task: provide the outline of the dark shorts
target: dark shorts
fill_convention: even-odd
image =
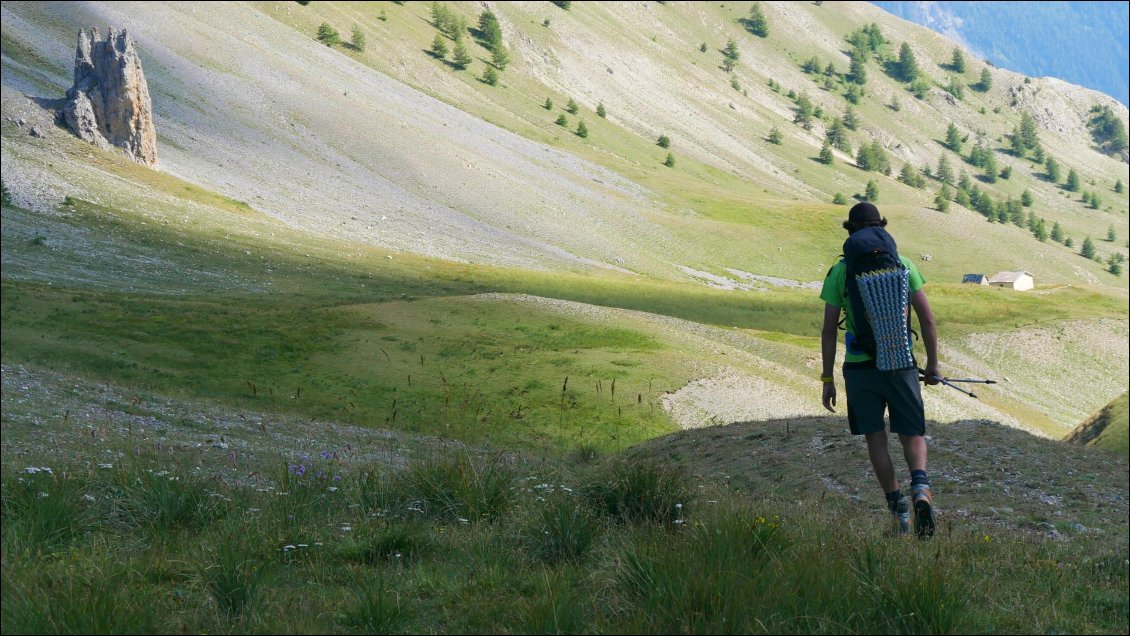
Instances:
[[[857,365],[849,363],[844,365],[843,372],[845,384],[849,425],[852,434],[861,435],[884,429],[884,411],[889,410],[890,432],[912,436],[921,436],[925,434],[925,417],[918,372],[916,368],[899,371],[881,371],[870,365]]]

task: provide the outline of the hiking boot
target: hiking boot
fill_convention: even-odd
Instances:
[[[910,530],[910,501],[905,497],[900,498],[892,512],[895,523],[895,529],[897,534],[907,534]]]
[[[932,495],[929,485],[919,484],[912,487],[912,503],[914,511],[914,519],[915,533],[919,539],[927,539],[933,536],[936,528],[935,517],[932,505]]]

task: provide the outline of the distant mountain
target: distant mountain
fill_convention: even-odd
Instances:
[[[1048,76],[1055,77],[1111,95],[1125,105],[1130,97],[1130,2],[969,2],[947,1],[879,1],[872,3],[895,15],[927,27],[964,44],[974,53],[997,66],[1036,77]]]

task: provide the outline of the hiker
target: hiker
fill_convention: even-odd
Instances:
[[[923,380],[930,385],[938,383],[936,324],[923,288],[925,282],[912,261],[898,256],[893,238],[886,232],[887,221],[872,202],[860,202],[852,207],[843,226],[850,234],[844,245],[844,257],[829,270],[819,296],[826,303],[821,337],[823,406],[833,413],[837,398],[834,370],[840,312],[845,311],[845,353],[843,369],[850,433],[865,436],[869,457],[899,532],[910,532],[910,509],[914,510],[914,531],[920,539],[932,536],[936,527],[928,475],[924,409],[919,382],[919,371],[911,349],[909,310],[911,306],[918,318],[927,357]],[[884,424],[884,409],[889,410],[890,432],[897,433],[911,476],[911,495],[909,503],[899,486],[888,447],[888,436]],[[902,285],[898,294],[872,295],[867,306],[862,298],[878,279]],[[884,300],[893,306],[886,312],[874,307]],[[874,326],[877,314],[884,324]]]

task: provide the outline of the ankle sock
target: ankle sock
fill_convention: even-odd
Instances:
[[[911,483],[912,487],[922,485],[928,487],[930,484],[929,479],[925,470],[913,470],[911,473]]]

